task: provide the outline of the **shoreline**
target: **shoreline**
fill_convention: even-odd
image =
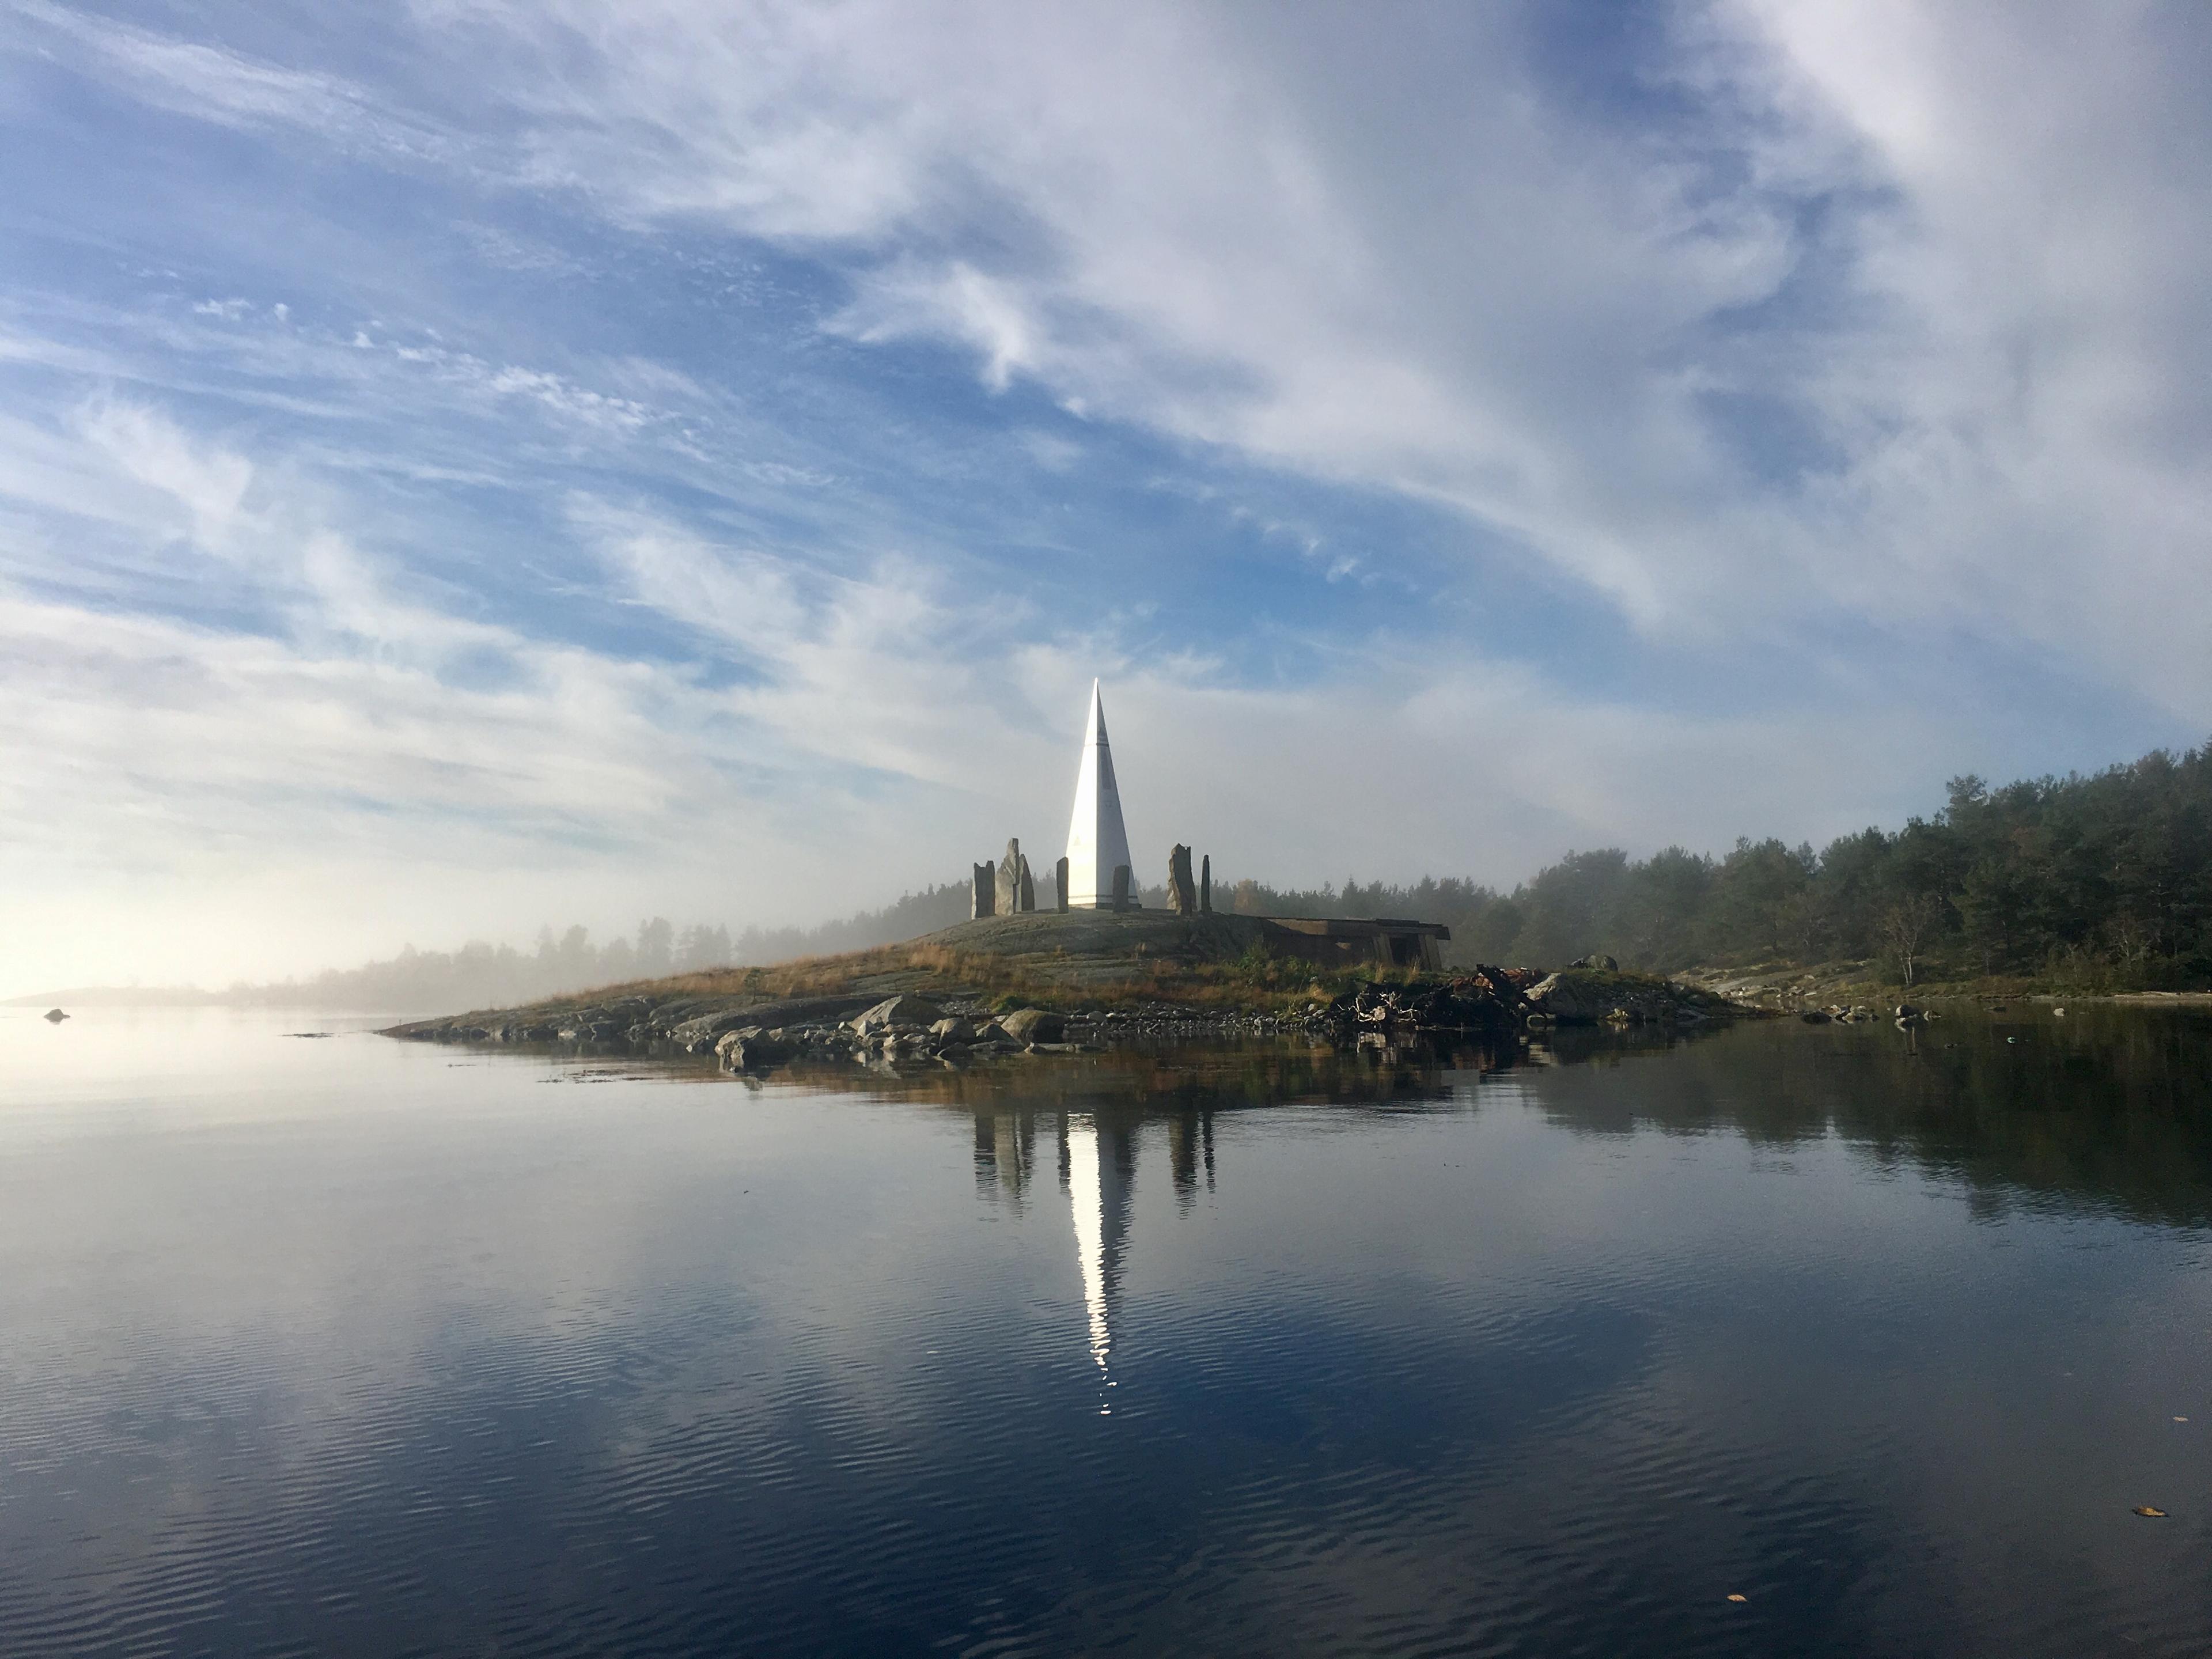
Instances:
[[[904,945],[760,969],[683,975],[519,1006],[404,1023],[381,1033],[401,1040],[591,1047],[602,1052],[715,1054],[728,1070],[750,1070],[802,1057],[854,1060],[925,1056],[957,1065],[988,1054],[1082,1049],[1123,1037],[1291,1036],[1345,1048],[1374,1038],[1431,1035],[1498,1042],[1560,1025],[1690,1025],[1772,1012],[1677,981],[1583,963],[1551,975],[1534,969],[1395,969],[1371,962],[1334,968],[1251,948],[1255,931],[1231,917],[1033,914],[975,921]]]

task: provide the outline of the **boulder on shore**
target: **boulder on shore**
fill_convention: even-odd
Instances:
[[[793,1057],[793,1047],[777,1032],[765,1031],[755,1024],[726,1033],[715,1044],[715,1052],[723,1068],[733,1072],[750,1070],[787,1060]]]
[[[48,1011],[43,1017],[47,1022],[58,1024],[70,1018],[64,1011],[58,1007]]]
[[[946,1017],[944,1010],[934,1004],[913,995],[896,995],[882,1001],[848,1021],[848,1027],[860,1036],[869,1036],[893,1026],[930,1027]]]
[[[719,1040],[726,1033],[749,1024],[757,1024],[757,1017],[746,1011],[719,1012],[698,1017],[674,1025],[667,1033],[670,1041],[689,1052],[701,1053],[715,1048]]]
[[[1008,1037],[1021,1043],[1056,1042],[1064,1035],[1065,1020],[1062,1015],[1032,1007],[1019,1010],[1000,1018],[997,1024]]]

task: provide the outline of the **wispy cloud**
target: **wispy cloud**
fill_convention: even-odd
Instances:
[[[1415,6],[1390,15],[1243,7],[437,0],[390,15],[225,13],[205,27],[6,0],[12,131],[49,138],[0,155],[0,805],[11,809],[5,973],[25,982],[118,972],[130,930],[70,928],[105,904],[157,907],[176,974],[295,967],[444,927],[518,927],[580,905],[602,926],[639,906],[799,920],[945,876],[1011,832],[1050,842],[1064,805],[1067,711],[1106,673],[1140,842],[1200,839],[1232,867],[1303,879],[1449,867],[1507,880],[1568,845],[1828,834],[1925,801],[1948,771],[2090,763],[2212,725],[2203,573],[2212,567],[2201,62],[2204,27],[2186,12],[1682,0],[1627,33],[1571,8]],[[301,917],[266,965],[234,914]]]

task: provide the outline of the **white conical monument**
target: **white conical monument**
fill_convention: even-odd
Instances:
[[[1129,893],[1133,899],[1136,884],[1103,717],[1098,682],[1095,680],[1079,769],[1066,854],[1068,863],[1068,903],[1074,908],[1111,908],[1114,902],[1114,878],[1116,866],[1131,866]]]

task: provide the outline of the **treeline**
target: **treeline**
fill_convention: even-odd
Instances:
[[[915,938],[967,917],[969,897],[965,885],[948,884],[908,895],[889,906],[811,928],[746,928],[733,935],[726,926],[696,924],[679,930],[664,917],[641,921],[634,935],[594,943],[586,927],[542,928],[531,951],[476,940],[450,952],[418,951],[410,945],[392,958],[276,984],[237,985],[214,999],[226,1003],[406,1012],[441,1012],[519,1004],[589,988],[727,965],[763,964],[805,955],[830,954]]]
[[[1673,847],[1639,860],[1616,848],[1571,854],[1509,892],[1456,877],[1282,890],[1249,878],[1217,884],[1216,908],[1255,915],[1391,916],[1443,922],[1453,930],[1448,961],[1554,966],[1598,951],[1649,971],[1758,962],[1875,961],[1909,982],[1930,972],[2024,975],[2078,987],[2153,988],[2212,984],[2212,745],[2176,755],[2164,750],[2090,776],[2049,777],[1991,788],[1976,776],[1953,779],[1943,809],[1891,832],[1872,827],[1820,848],[1745,839],[1720,858]],[[502,1006],[619,981],[728,964],[763,963],[900,942],[966,919],[969,889],[956,881],[814,928],[743,929],[647,920],[632,935],[596,945],[584,927],[541,931],[532,951],[475,942],[450,953],[407,950],[393,959],[274,986],[234,986],[220,1000],[402,1011]],[[1164,905],[1164,890],[1144,888],[1147,907]]]
[[[1231,890],[1231,907],[1251,913],[1404,916],[1450,925],[1452,960],[1553,965],[1599,951],[1648,970],[1783,959],[1797,963],[1875,959],[1908,983],[1935,968],[1951,974],[2023,975],[2084,988],[2171,988],[2212,981],[2212,745],[2176,755],[2164,750],[2090,776],[2046,777],[1992,788],[1976,775],[1952,780],[1946,806],[1893,832],[1871,827],[1823,848],[1743,839],[1719,859],[1674,847],[1639,860],[1616,848],[1571,854],[1509,893],[1452,878],[1290,892],[1240,881]]]

